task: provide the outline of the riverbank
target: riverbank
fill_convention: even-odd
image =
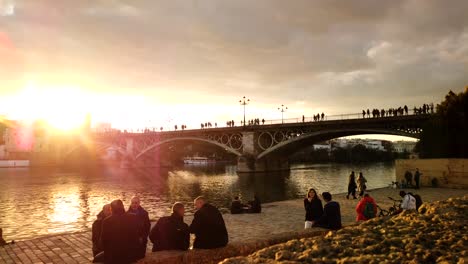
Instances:
[[[237,257],[224,260],[221,264],[275,263],[400,263],[464,263],[468,258],[467,250],[468,196],[464,196],[431,203],[426,203],[419,209],[419,213],[415,211],[405,211],[397,216],[376,218],[358,225],[350,226],[336,232],[329,231],[325,236],[311,238],[295,239],[260,250],[246,257]]]
[[[190,256],[193,263],[213,263],[233,256],[250,254],[256,250],[300,236],[306,237],[323,234],[323,229],[314,229],[304,232],[303,228],[304,222],[304,212],[302,200],[297,199],[264,204],[262,214],[233,215],[227,214],[223,215],[228,229],[230,241],[230,247],[224,250],[218,250],[219,254],[214,255],[212,251],[204,251],[203,255],[211,258],[209,259],[199,257],[203,253],[198,251],[180,252],[165,252],[151,253],[151,244],[148,245],[148,255],[141,263],[176,263],[185,257]],[[90,231],[77,233],[49,236],[17,242],[15,245],[0,247],[0,262],[11,263],[88,263],[92,260],[91,241]],[[424,202],[429,202],[468,195],[468,190],[423,188],[415,192],[421,195]],[[357,200],[347,200],[344,193],[333,196],[341,205],[343,224],[348,225],[355,223],[355,214],[354,210]],[[380,206],[384,208],[389,207],[392,203],[386,196],[398,197],[398,190],[387,188],[369,191],[371,195],[375,198]],[[193,218],[187,217],[185,221],[189,224]]]

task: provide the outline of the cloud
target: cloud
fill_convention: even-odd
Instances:
[[[378,104],[385,107],[397,104],[414,104],[440,100],[449,89],[461,89],[467,84],[468,60],[468,2],[462,0],[445,3],[437,0],[359,1],[315,1],[301,0],[290,2],[278,0],[240,1],[161,1],[145,0],[125,1],[111,0],[89,1],[16,0],[8,2],[15,4],[15,16],[0,16],[1,29],[14,45],[21,67],[11,67],[0,59],[0,76],[14,76],[18,79],[33,75],[47,82],[70,82],[103,92],[135,93],[172,102],[188,102],[191,98],[183,95],[189,94],[197,96],[196,101],[209,104],[214,99],[229,103],[235,97],[246,95],[268,104],[306,102],[296,106],[315,112],[311,107],[317,107],[338,113]],[[0,5],[0,13],[5,14],[5,5]]]

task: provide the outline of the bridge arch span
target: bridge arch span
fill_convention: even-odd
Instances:
[[[299,136],[286,140],[275,145],[267,149],[260,153],[257,157],[258,160],[268,157],[268,156],[280,153],[285,153],[288,155],[306,146],[316,143],[341,137],[359,135],[371,134],[392,135],[409,137],[418,139],[420,134],[416,133],[412,133],[400,130],[392,129],[351,129],[338,129],[324,130],[308,133],[303,134]]]
[[[111,147],[116,149],[122,156],[126,156],[127,155],[126,150],[121,147],[116,145],[103,142],[93,142],[92,144],[92,148],[99,151],[105,149],[111,148]],[[62,156],[62,160],[65,160],[71,155],[75,152],[81,149],[88,149],[90,148],[87,144],[83,142],[83,143],[76,144],[73,148],[69,150]]]
[[[165,144],[176,141],[197,141],[215,145],[220,147],[229,152],[238,156],[242,155],[240,151],[228,146],[221,143],[213,140],[196,137],[175,137],[177,138],[172,138],[160,141],[153,144],[147,147],[141,151],[135,156],[135,160],[139,159],[140,157],[144,155],[149,151],[162,145]]]

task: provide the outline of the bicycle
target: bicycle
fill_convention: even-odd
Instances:
[[[389,199],[393,201],[393,205],[387,210],[383,209],[379,206],[377,205],[379,212],[378,217],[387,216],[395,215],[398,211],[399,213],[402,200],[397,200],[391,197],[388,197]]]

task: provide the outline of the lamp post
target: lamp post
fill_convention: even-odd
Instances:
[[[282,104],[281,107],[278,107],[278,110],[280,110],[282,119],[282,124],[284,123],[284,119],[283,117],[284,111],[285,113],[288,108],[289,107],[287,107]]]
[[[246,99],[246,98],[244,95],[242,100],[239,100],[239,102],[243,107],[243,112],[244,116],[243,121],[243,125],[245,128],[246,124],[245,113],[246,106],[250,101],[250,99]]]

